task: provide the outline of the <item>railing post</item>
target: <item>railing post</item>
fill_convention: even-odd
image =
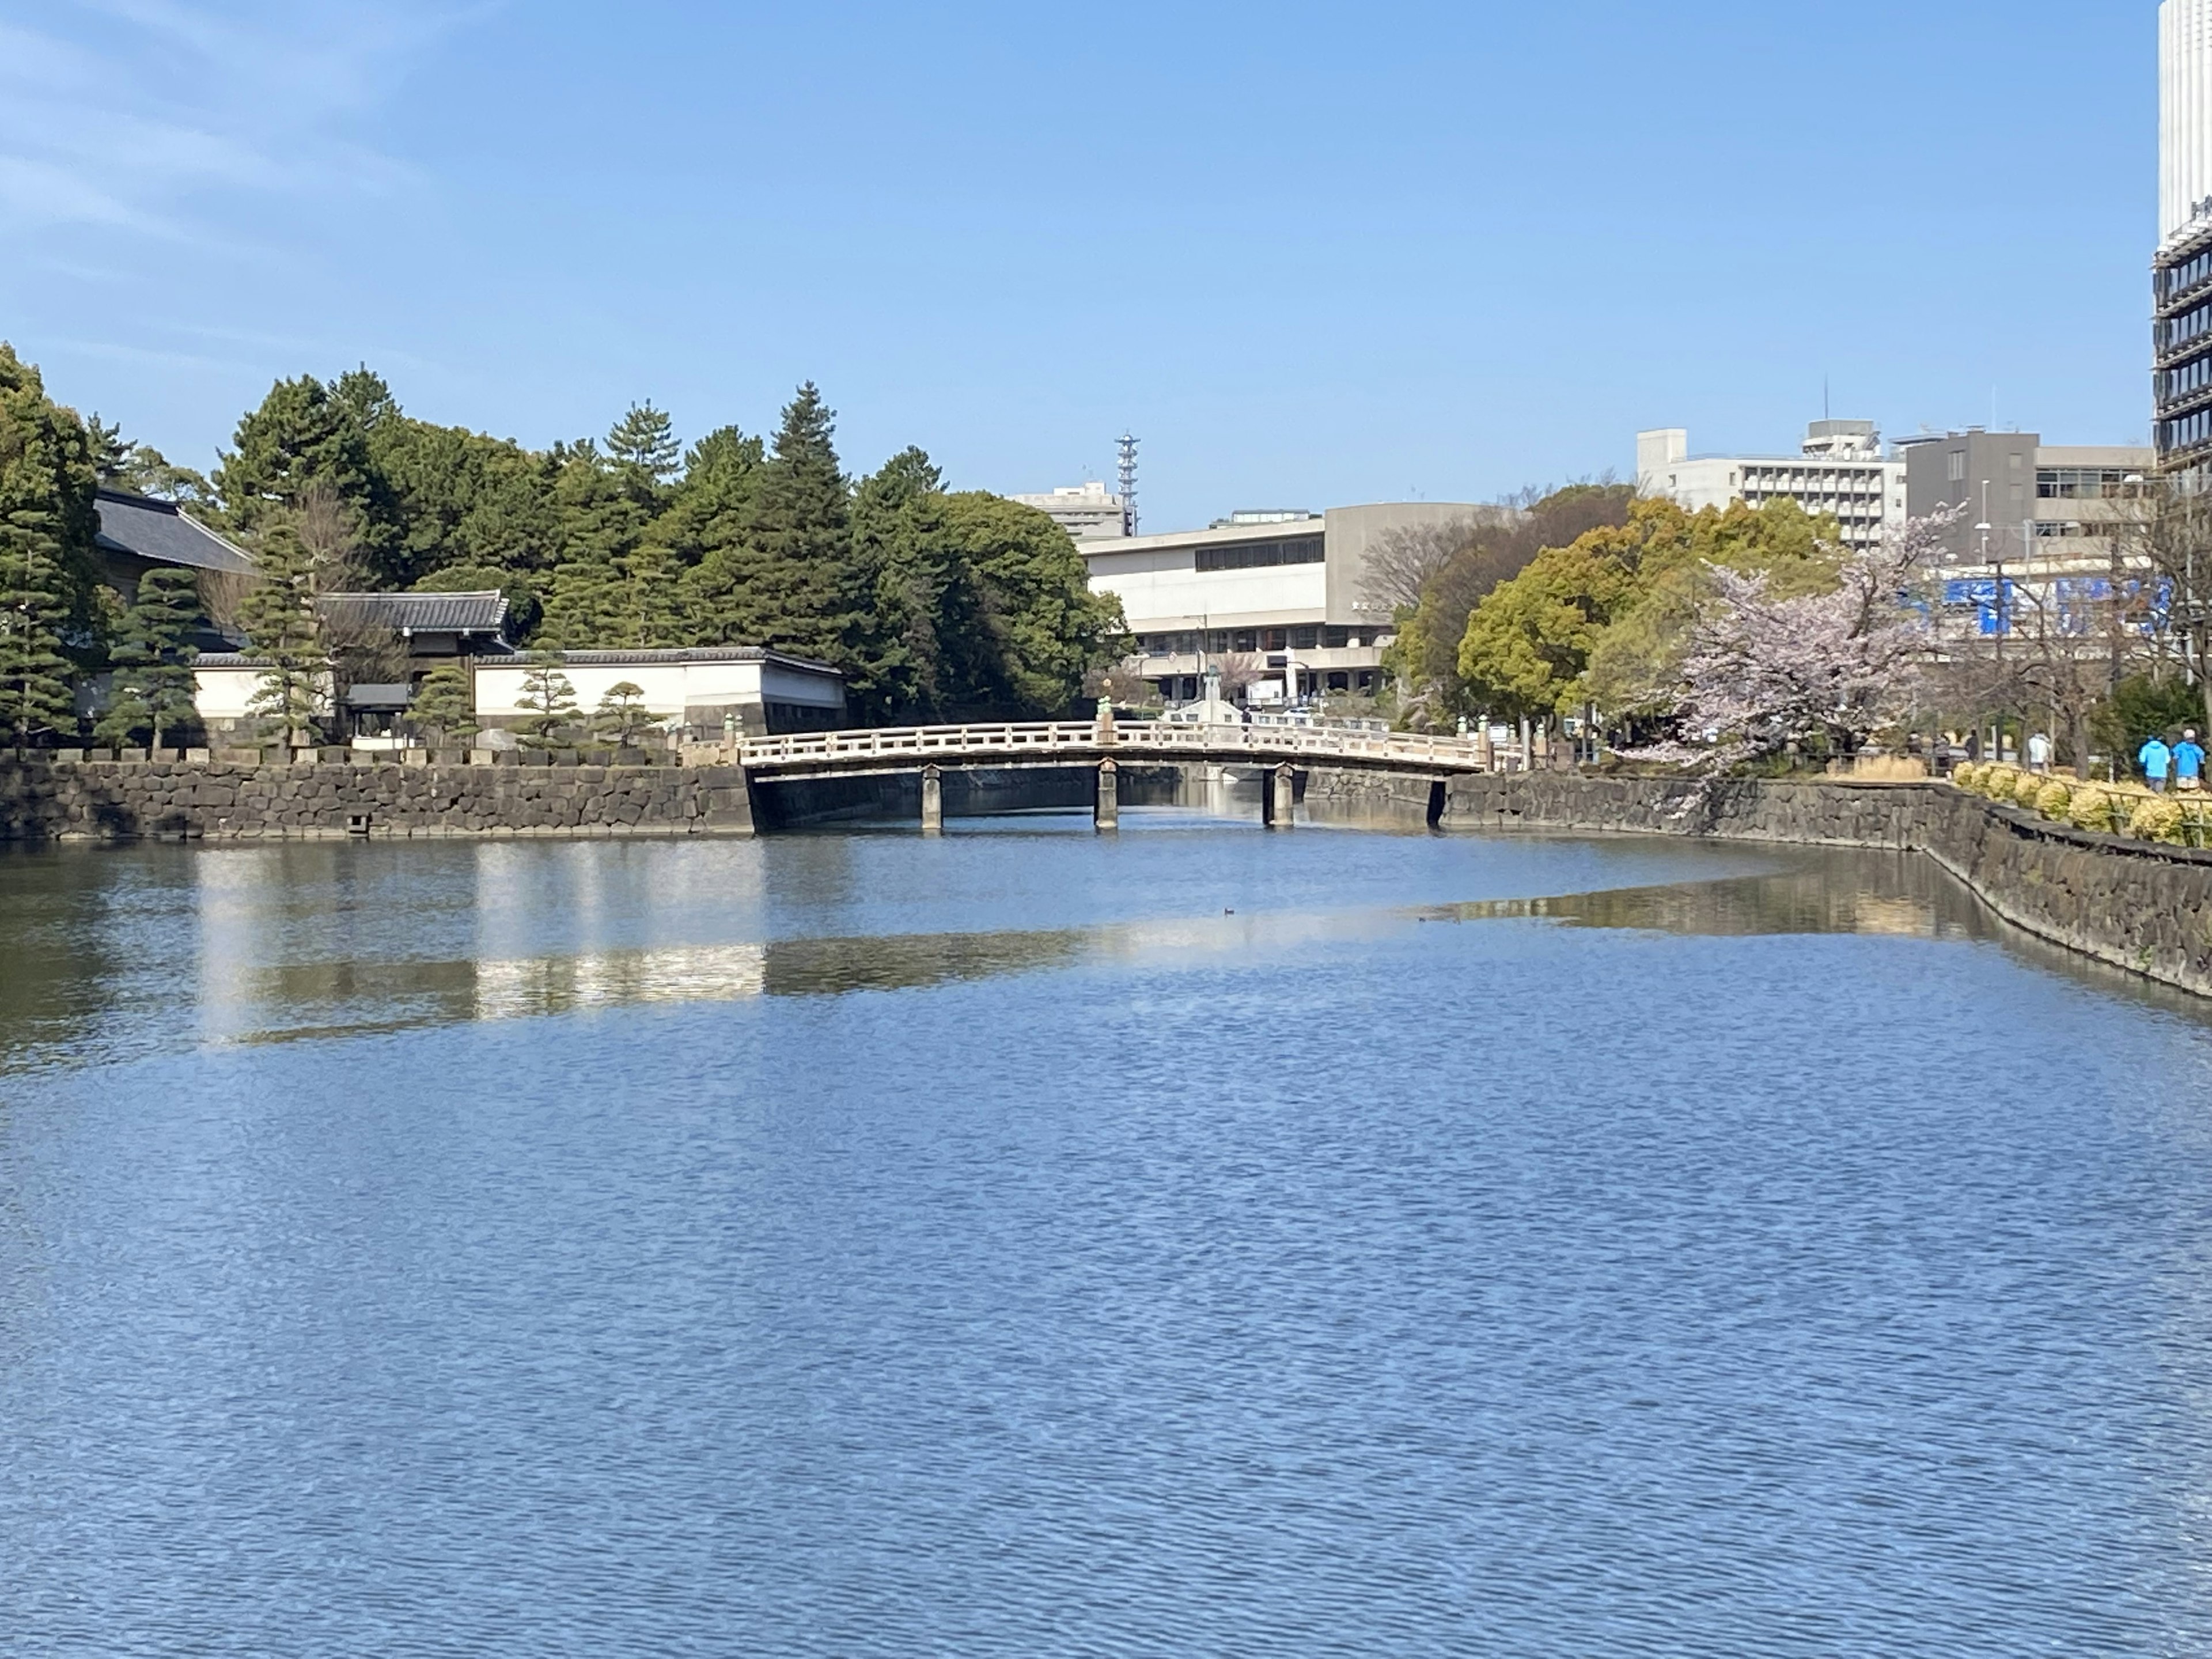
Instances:
[[[921,829],[925,835],[941,834],[943,827],[942,775],[939,767],[930,765],[922,769],[921,787]]]

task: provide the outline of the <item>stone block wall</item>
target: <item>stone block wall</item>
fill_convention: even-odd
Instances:
[[[234,764],[220,763],[47,761],[0,761],[0,840],[124,839],[147,836],[215,840],[507,835],[750,835],[754,827],[746,775],[738,766],[634,767],[566,765]]]
[[[2212,854],[2076,830],[1936,782],[1887,785],[1826,781],[1698,780],[1587,776],[1567,771],[1456,777],[1443,783],[1442,830],[1658,834],[1923,853],[1972,889],[1995,914],[2038,937],[2165,984],[2212,996]],[[1309,779],[1308,802],[1388,809],[1399,822],[1420,823],[1431,804],[1432,780],[1318,769]]]

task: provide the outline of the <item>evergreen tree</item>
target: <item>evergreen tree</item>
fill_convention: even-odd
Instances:
[[[106,423],[95,411],[86,423],[95,471],[100,484],[106,486],[119,483],[135,447],[123,437],[119,423]]]
[[[553,749],[582,717],[572,684],[560,670],[561,659],[556,653],[533,653],[527,659],[523,694],[517,702],[526,711],[522,741],[532,748]]]
[[[721,641],[777,647],[818,659],[840,663],[867,601],[854,578],[850,558],[850,493],[834,447],[834,416],[809,382],[786,409],[771,457],[758,471],[738,538],[702,556],[694,589],[704,610],[700,623]]]
[[[308,747],[321,707],[321,686],[327,667],[316,611],[316,562],[292,514],[275,518],[256,541],[257,578],[240,605],[240,615],[252,653],[269,664],[248,711],[293,747]]]
[[[74,732],[76,723],[72,682],[100,647],[101,619],[93,556],[97,477],[93,445],[82,422],[47,398],[37,370],[0,342],[0,728],[20,747],[42,734]]]
[[[643,689],[633,683],[623,681],[612,685],[604,696],[593,716],[592,726],[597,734],[611,739],[617,748],[634,748],[643,735],[659,724],[645,707]]]
[[[527,641],[538,629],[545,606],[535,579],[495,565],[457,565],[440,569],[417,581],[411,591],[421,592],[501,592],[508,601],[507,634],[515,641]]]
[[[428,672],[416,691],[409,713],[416,727],[436,733],[441,742],[457,740],[465,743],[475,736],[477,729],[473,699],[467,671],[459,665],[444,665]]]
[[[149,571],[141,580],[137,599],[125,614],[111,653],[113,668],[109,708],[94,735],[113,746],[131,746],[143,731],[155,749],[173,746],[176,734],[197,724],[194,664],[198,653],[192,638],[203,618],[197,579],[191,571],[164,568]]]
[[[363,370],[342,380],[343,398],[310,375],[276,383],[259,407],[242,419],[234,437],[234,449],[222,456],[214,477],[231,526],[242,532],[257,531],[276,514],[300,504],[319,483],[336,494],[354,521],[368,580],[380,586],[404,586],[409,575],[397,507],[388,482],[374,466],[364,415],[387,418],[375,389],[383,384]]]
[[[677,477],[682,447],[674,435],[672,418],[648,402],[634,404],[606,435],[606,455],[612,465],[641,495],[653,498]]]

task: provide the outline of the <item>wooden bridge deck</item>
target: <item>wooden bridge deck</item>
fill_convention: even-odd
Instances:
[[[1431,775],[1479,773],[1516,763],[1517,756],[1478,738],[1437,737],[1326,727],[1120,722],[1109,726],[1090,722],[1039,722],[829,732],[747,739],[735,757],[756,778],[851,776],[944,767],[1061,767],[1191,763],[1267,767],[1291,764],[1352,767]]]

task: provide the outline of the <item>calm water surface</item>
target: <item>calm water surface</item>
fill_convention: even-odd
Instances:
[[[1355,835],[1134,812],[1113,840],[1069,817],[699,845],[507,843],[55,853],[0,858],[0,1652],[29,1655],[805,1655],[2200,1656],[2212,1651],[2212,1027],[2196,1012],[1996,935],[1958,892],[1910,862],[1662,843]]]

